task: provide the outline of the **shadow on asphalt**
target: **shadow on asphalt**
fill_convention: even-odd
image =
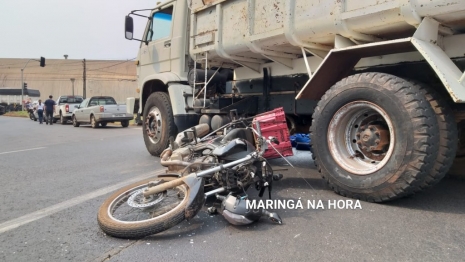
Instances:
[[[465,214],[465,199],[464,195],[465,189],[465,180],[454,178],[448,178],[450,177],[444,179],[432,188],[420,193],[413,195],[413,196],[400,199],[386,203],[385,205],[411,209],[424,210],[426,211],[455,214]]]
[[[409,197],[405,197],[400,199],[385,203],[379,203],[382,205],[421,210],[436,212],[456,214],[465,214],[465,199],[464,195],[465,189],[465,180],[452,177],[446,177],[436,185],[429,189]],[[316,190],[332,191],[323,179],[319,176],[309,151],[298,151],[294,150],[294,156],[286,158],[298,169],[294,169],[290,166],[282,159],[273,159],[269,161],[277,173],[284,173],[284,179],[276,183],[276,188],[282,189],[293,188],[304,183],[303,178]],[[280,171],[281,168],[288,169],[284,171]]]

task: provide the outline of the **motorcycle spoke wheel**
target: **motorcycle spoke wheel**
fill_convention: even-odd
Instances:
[[[107,234],[115,237],[124,238],[140,238],[164,231],[182,222],[185,218],[185,211],[189,193],[189,189],[184,185],[171,188],[163,192],[147,197],[143,197],[143,191],[147,188],[149,184],[158,179],[162,179],[167,182],[178,178],[176,177],[162,177],[164,178],[147,179],[121,189],[116,192],[106,200],[99,209],[98,218],[98,222],[101,229]]]
[[[139,189],[134,188],[133,191],[122,195],[113,201],[109,208],[110,216],[117,220],[124,222],[130,222],[145,221],[162,216],[175,208],[181,204],[186,195],[186,188],[182,186],[170,189],[164,192],[151,196],[147,198],[143,196],[143,192],[147,187],[146,185],[142,185]]]

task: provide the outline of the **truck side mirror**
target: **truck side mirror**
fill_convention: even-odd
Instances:
[[[128,15],[128,16],[125,17],[125,38],[129,40],[132,40],[133,38],[133,26],[134,28],[133,22],[133,18]]]

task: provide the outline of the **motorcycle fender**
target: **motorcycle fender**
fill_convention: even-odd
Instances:
[[[200,178],[198,178],[195,176],[189,176],[185,178],[185,183],[188,185],[189,189],[189,193],[187,206],[185,210],[185,216],[186,220],[188,220],[196,216],[204,204],[205,203],[204,190],[204,179]]]

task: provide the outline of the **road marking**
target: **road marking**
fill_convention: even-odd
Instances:
[[[0,155],[5,154],[14,153],[28,151],[43,149],[47,148],[45,147],[37,147],[39,148],[35,148],[20,150],[5,152],[0,152]]]
[[[90,193],[76,197],[71,199],[49,207],[45,208],[6,222],[0,224],[0,234],[45,217],[49,216],[63,210],[77,205],[92,199],[106,194],[117,190],[125,186],[142,180],[148,178],[164,173],[164,170],[157,170],[157,171],[149,173],[127,180],[114,185],[99,189]]]

